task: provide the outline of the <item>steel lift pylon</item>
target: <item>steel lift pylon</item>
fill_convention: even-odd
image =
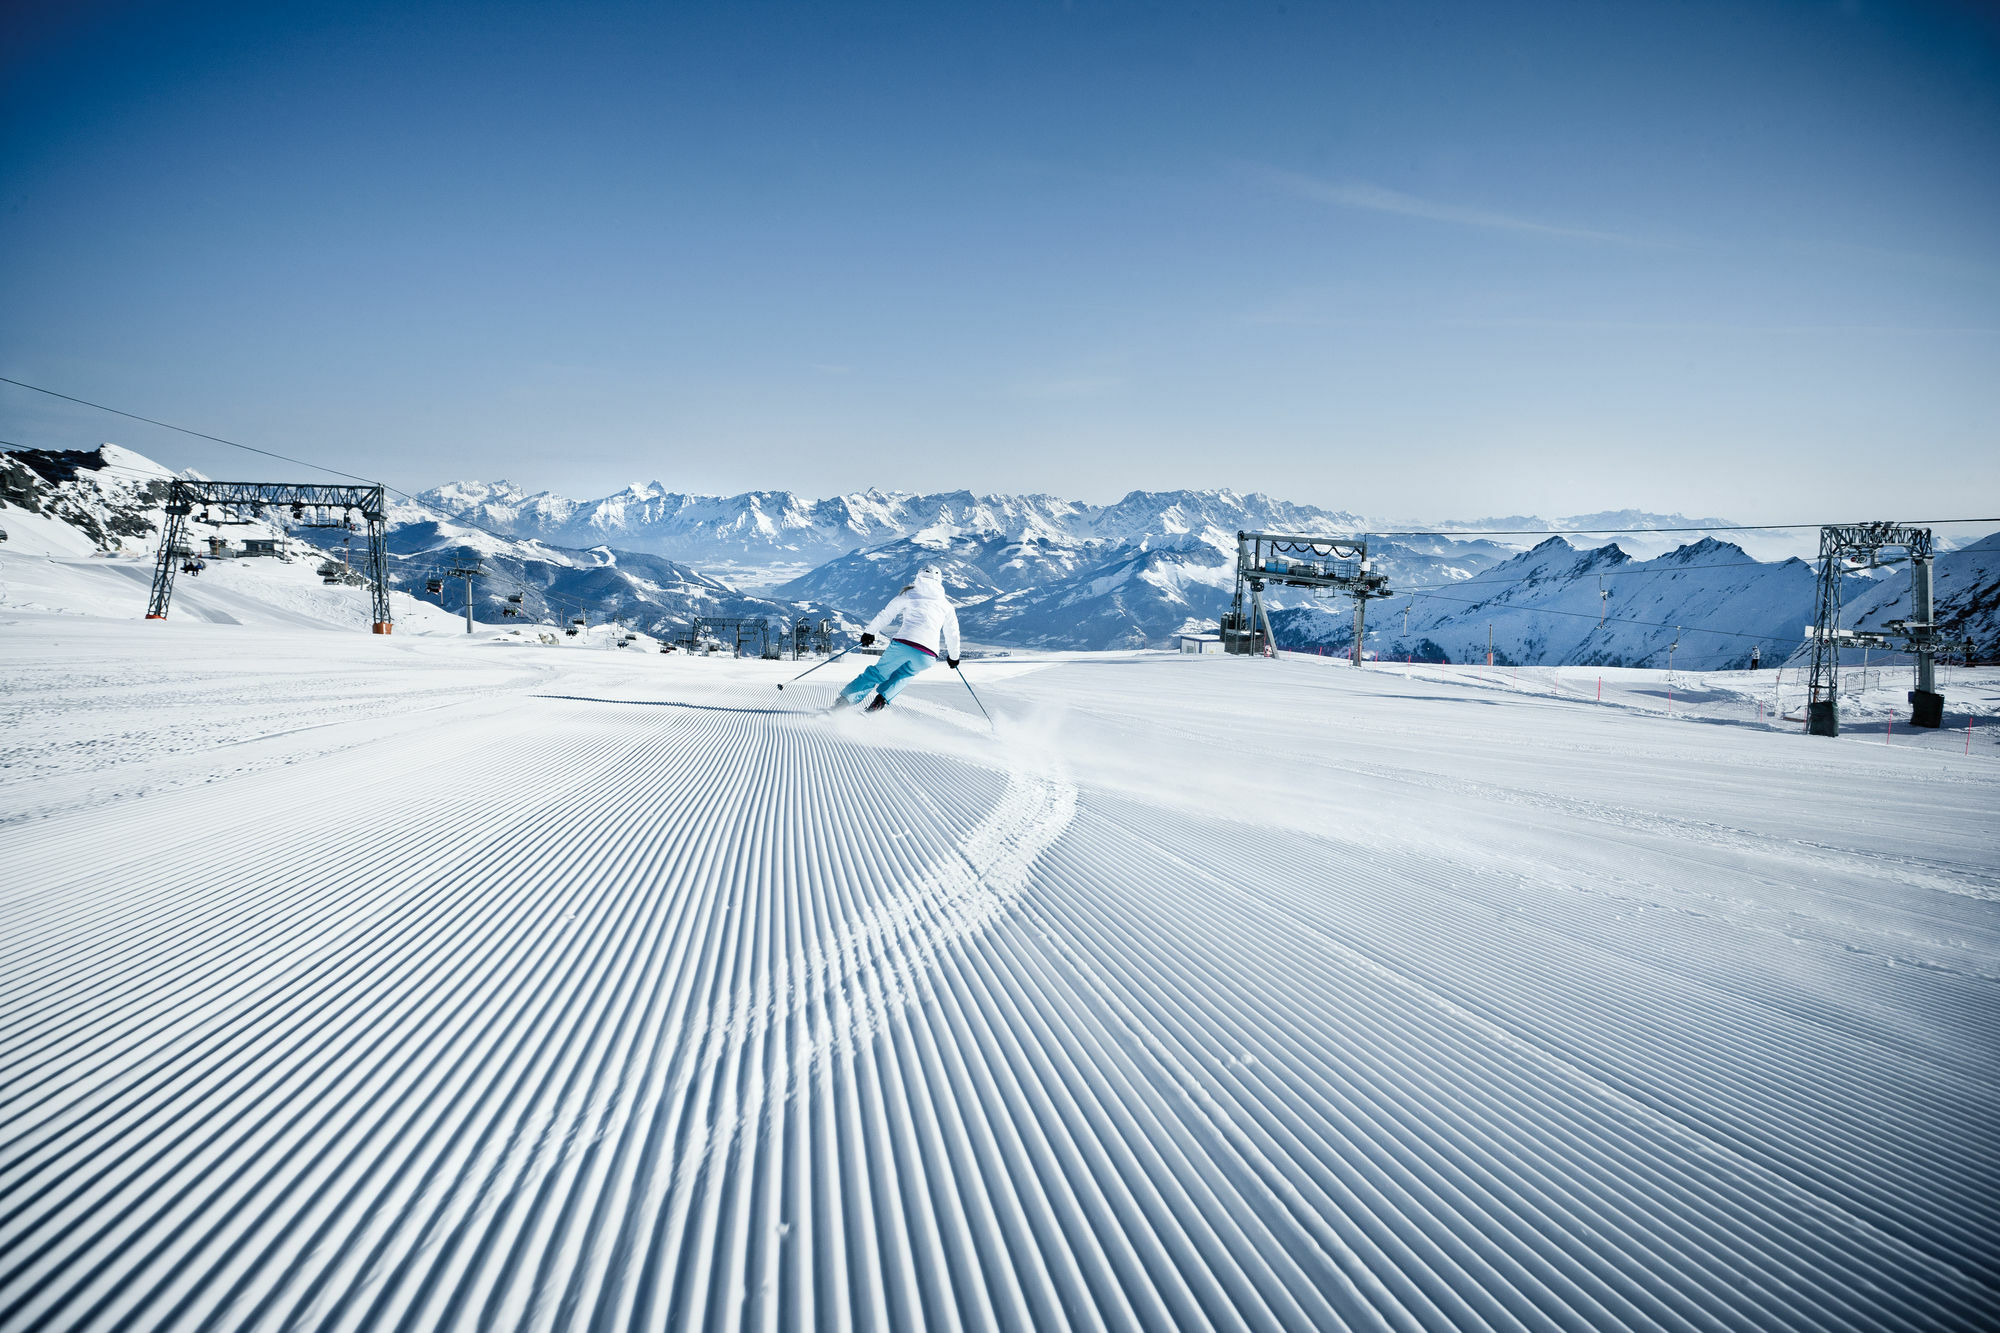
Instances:
[[[365,522],[367,538],[367,573],[373,598],[372,633],[389,635],[393,628],[387,579],[385,487],[369,486],[207,481],[176,479],[169,484],[165,522],[146,615],[147,619],[166,619],[175,579],[186,538],[189,515],[195,505],[225,507],[254,505],[291,507],[296,513],[308,508],[359,512]]]
[[[1917,687],[1908,695],[1911,706],[1910,726],[1936,728],[1942,725],[1943,698],[1935,689],[1935,624],[1933,590],[1933,542],[1931,529],[1886,522],[1822,526],[1814,624],[1807,629],[1812,648],[1807,713],[1808,734],[1838,736],[1839,651],[1841,646],[1888,648],[1896,638],[1917,658]],[[1884,632],[1861,632],[1840,628],[1844,576],[1856,570],[1881,567],[1883,549],[1903,549],[1910,563],[1910,616],[1887,622]]]

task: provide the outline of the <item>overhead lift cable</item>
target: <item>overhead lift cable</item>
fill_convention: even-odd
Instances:
[[[5,383],[74,403],[242,450],[321,471],[337,476],[373,485],[387,485],[377,479],[366,478],[192,429],[125,411],[6,377],[0,375],[0,383]]]

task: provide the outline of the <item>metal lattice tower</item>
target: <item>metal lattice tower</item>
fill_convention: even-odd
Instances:
[[[1843,640],[1856,647],[1889,647],[1891,636],[1900,637],[1917,660],[1917,688],[1910,692],[1911,725],[1934,728],[1942,724],[1942,696],[1936,692],[1934,669],[1933,543],[1931,529],[1886,522],[1822,526],[1815,604],[1807,713],[1807,732],[1817,735],[1838,736],[1839,648]],[[1853,569],[1880,567],[1883,549],[1904,549],[1910,561],[1911,614],[1908,619],[1887,622],[1887,633],[1857,632],[1840,628],[1843,577]]]
[[[1239,532],[1237,572],[1231,608],[1220,628],[1225,652],[1260,656],[1275,645],[1262,593],[1267,585],[1311,588],[1317,597],[1345,593],[1354,598],[1355,627],[1351,662],[1361,664],[1366,601],[1390,595],[1387,576],[1373,572],[1365,540],[1304,535]]]
[[[387,635],[393,630],[387,575],[385,488],[379,485],[368,486],[206,481],[175,479],[170,483],[164,528],[146,618],[165,619],[170,605],[175,575],[186,539],[188,519],[194,505],[228,507],[255,505],[291,506],[296,513],[304,508],[358,510],[366,523],[368,576],[372,595],[372,632]]]

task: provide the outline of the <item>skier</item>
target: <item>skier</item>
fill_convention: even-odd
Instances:
[[[857,703],[871,691],[876,691],[866,710],[874,713],[887,706],[918,672],[928,669],[941,657],[952,670],[959,667],[960,636],[956,612],[943,590],[941,569],[926,564],[908,586],[868,623],[859,641],[866,648],[893,622],[900,618],[899,632],[878,660],[860,673],[841,690],[832,707],[836,709]]]

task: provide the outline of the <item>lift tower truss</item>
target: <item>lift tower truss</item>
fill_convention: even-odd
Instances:
[[[1352,663],[1361,664],[1366,602],[1390,595],[1387,577],[1372,570],[1366,540],[1308,535],[1239,532],[1236,580],[1232,605],[1220,628],[1224,650],[1236,654],[1263,655],[1275,647],[1262,592],[1268,586],[1309,588],[1320,598],[1345,593],[1353,598],[1355,619]]]
[[[387,578],[385,489],[381,486],[327,485],[300,483],[227,482],[175,479],[170,483],[164,526],[146,619],[166,619],[175,578],[186,542],[189,517],[195,505],[234,508],[250,506],[289,506],[296,515],[306,509],[341,511],[342,521],[306,525],[350,527],[349,511],[357,511],[365,523],[367,538],[367,574],[372,594],[372,632],[389,635],[393,629]]]
[[[1896,639],[1917,658],[1917,688],[1909,693],[1912,726],[1935,728],[1942,723],[1942,696],[1936,692],[1934,667],[1933,542],[1931,529],[1886,522],[1822,526],[1814,624],[1808,629],[1812,648],[1806,729],[1813,735],[1838,736],[1839,646],[1889,648]],[[1859,632],[1840,628],[1843,578],[1850,572],[1882,566],[1884,549],[1903,549],[1910,563],[1910,618],[1886,622],[1886,632]]]

